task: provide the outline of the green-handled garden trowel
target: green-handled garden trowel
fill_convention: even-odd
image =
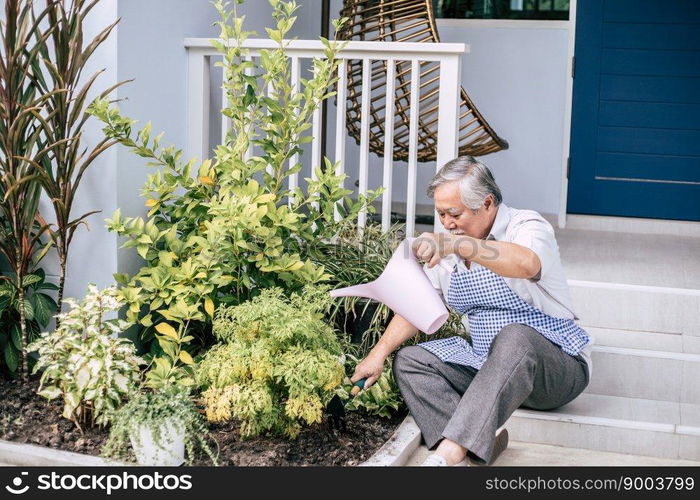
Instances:
[[[362,378],[354,383],[348,398],[344,403],[336,393],[326,407],[326,413],[328,414],[330,427],[340,430],[344,430],[346,427],[346,406],[364,387],[367,378]]]

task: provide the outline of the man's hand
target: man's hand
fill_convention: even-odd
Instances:
[[[364,387],[366,389],[372,385],[381,375],[384,367],[384,363],[386,358],[381,356],[371,353],[356,366],[354,374],[351,378],[351,382],[354,383],[363,378],[367,378]]]
[[[455,251],[454,246],[454,238],[451,234],[445,233],[435,233],[425,232],[413,241],[412,248],[415,256],[420,260],[427,263],[429,268],[434,267],[441,259]]]

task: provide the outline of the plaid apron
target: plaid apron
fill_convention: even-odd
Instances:
[[[462,315],[467,313],[472,344],[458,336],[420,343],[419,345],[437,356],[444,362],[470,366],[479,370],[486,360],[492,341],[505,325],[519,323],[532,327],[571,356],[576,356],[590,341],[588,334],[571,319],[558,318],[550,316],[526,302],[511,289],[502,277],[483,266],[478,266],[466,272],[454,272],[451,277],[447,298],[448,305]]]

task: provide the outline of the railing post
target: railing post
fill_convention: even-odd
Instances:
[[[370,98],[371,92],[369,91],[371,83],[371,62],[368,54],[363,60],[362,71],[362,87],[363,89],[361,103],[361,132],[360,147],[359,170],[359,179],[358,197],[367,194],[368,188],[369,150],[369,133],[371,117],[370,116]],[[366,224],[367,214],[367,210],[361,210],[358,216],[358,226],[361,230]]]
[[[336,175],[345,175],[345,145],[346,135],[345,131],[346,125],[346,95],[347,75],[346,60],[339,61],[338,70],[336,118],[335,149]],[[340,214],[338,210],[338,204],[335,205],[334,212],[334,220],[340,221]],[[341,187],[344,187],[344,181],[341,181]]]
[[[415,228],[416,194],[417,186],[417,174],[418,130],[420,111],[420,98],[419,94],[420,84],[420,64],[418,60],[413,60],[411,66],[410,104],[409,131],[409,153],[408,157],[406,211],[406,236],[410,237],[414,236]]]
[[[385,232],[389,230],[391,226],[391,207],[392,199],[394,134],[395,102],[394,96],[396,75],[395,74],[396,62],[392,59],[387,60],[387,82],[385,102],[385,121],[383,173],[382,214],[381,220],[382,230]]]
[[[291,72],[291,83],[294,95],[300,90],[300,61],[298,57],[290,56]],[[295,173],[292,173],[288,176],[289,188],[290,193],[288,199],[288,204],[290,207],[294,204],[295,200],[293,192],[298,186],[298,180],[299,172]],[[294,153],[289,161],[289,168],[291,169],[298,165],[300,160],[300,156],[299,153]],[[294,113],[298,113],[297,108]]]
[[[458,150],[458,140],[461,79],[461,59],[459,54],[451,54],[441,59],[440,72],[440,85],[438,119],[438,136],[436,162],[436,170],[440,169],[443,165],[456,157]],[[434,219],[434,231],[439,232],[444,231],[436,212]]]
[[[209,157],[209,124],[210,102],[209,92],[210,72],[210,56],[204,51],[198,48],[188,48],[187,53],[188,64],[187,87],[187,114],[186,118],[187,128],[187,157],[197,157],[201,161]]]

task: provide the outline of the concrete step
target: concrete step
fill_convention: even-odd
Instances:
[[[592,352],[593,376],[585,392],[593,394],[695,404],[700,403],[700,384],[696,384],[700,377],[700,355],[674,352],[636,349],[595,345]]]
[[[671,231],[667,234],[644,234],[634,233],[635,224],[631,221],[627,232],[620,232],[618,226],[601,223],[598,218],[589,222],[602,230],[576,229],[572,228],[589,226],[572,223],[565,229],[555,229],[563,266],[568,276],[574,307],[583,324],[598,328],[687,335],[700,338],[700,261],[697,257],[700,253],[700,224],[667,224],[656,221],[637,221],[637,223],[659,231]]]
[[[700,461],[678,460],[627,454],[607,452],[532,443],[510,440],[508,447],[495,462],[493,466],[513,466],[517,467],[528,466],[532,467],[537,466],[673,466],[677,467],[700,466]],[[417,448],[405,465],[410,466],[419,466],[431,452],[424,444]],[[468,461],[464,461],[458,466],[469,466]]]
[[[542,411],[518,409],[505,424],[513,440],[583,449],[657,457],[669,459],[700,460],[700,405],[695,404],[622,397],[585,393],[570,403],[556,410]]]
[[[697,257],[700,253],[700,237],[625,233],[621,232],[589,231],[565,229],[555,231],[561,257],[569,279],[611,283],[616,283],[696,290],[700,289],[700,261]]]
[[[700,290],[616,283],[587,281],[570,279],[569,284],[574,307],[582,324],[598,328],[677,334],[694,337],[700,336]]]
[[[693,336],[678,334],[615,329],[605,328],[600,328],[582,324],[581,326],[595,339],[595,344],[601,346],[628,348],[635,349],[681,353],[696,354],[700,354],[700,336]]]
[[[566,217],[566,230],[584,230],[601,232],[628,233],[647,235],[683,236],[700,237],[700,223],[691,221],[680,221],[656,219],[649,219],[625,217],[596,216],[569,214]],[[548,216],[548,220],[556,227],[556,217]]]

